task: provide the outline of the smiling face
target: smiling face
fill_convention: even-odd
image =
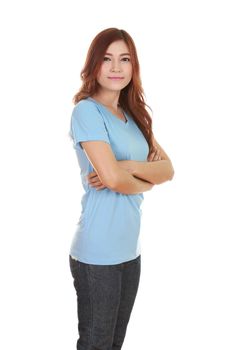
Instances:
[[[128,85],[132,77],[132,65],[128,48],[126,44],[123,40],[118,40],[109,45],[105,53],[102,64],[98,73],[97,80],[100,85],[102,89],[110,91],[120,92],[124,87]]]

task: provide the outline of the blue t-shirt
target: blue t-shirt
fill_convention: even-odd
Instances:
[[[82,141],[100,140],[106,142],[110,145],[115,156],[116,160],[126,160],[147,161],[147,157],[149,152],[149,146],[143,134],[133,119],[128,113],[124,112],[127,122],[123,121],[113,114],[102,104],[89,97],[78,102],[74,107],[71,118],[70,132],[80,168],[81,181],[85,192],[82,197],[81,202],[82,208],[81,213],[73,238],[70,250],[70,255],[77,260],[86,263],[104,265],[112,265],[135,259],[141,254],[140,239],[139,235],[140,231],[140,224],[142,211],[140,207],[144,198],[143,193],[135,194],[124,194],[113,191],[107,188],[98,190],[90,186],[85,177],[91,172],[95,170],[92,166],[79,142]]]

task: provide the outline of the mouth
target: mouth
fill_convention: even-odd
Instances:
[[[121,80],[125,78],[121,77],[108,77],[108,79],[117,80]]]

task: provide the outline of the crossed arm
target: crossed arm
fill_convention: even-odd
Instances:
[[[153,185],[160,184],[164,182],[172,179],[174,175],[174,169],[170,159],[163,149],[153,137],[153,143],[155,147],[156,151],[145,161],[135,161],[133,160],[119,161],[119,165],[123,167],[127,170],[134,176],[140,178],[153,184]]]
[[[153,141],[156,151],[150,155],[150,157],[145,162],[130,160],[125,160],[117,161],[118,169],[118,177],[113,186],[106,186],[101,179],[101,178],[95,170],[87,175],[87,180],[91,186],[96,188],[96,190],[100,190],[104,188],[109,187],[114,191],[126,194],[135,194],[151,190],[155,184],[159,184],[172,179],[174,175],[174,169],[172,165],[171,161],[168,156],[162,148],[155,139],[153,136]]]

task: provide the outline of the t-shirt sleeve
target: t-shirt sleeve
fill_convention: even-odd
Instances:
[[[74,143],[74,147],[81,147],[80,141],[91,141],[97,140],[104,141],[110,144],[110,141],[104,120],[96,105],[90,101],[80,100],[74,108],[71,117],[70,134],[72,138]]]

